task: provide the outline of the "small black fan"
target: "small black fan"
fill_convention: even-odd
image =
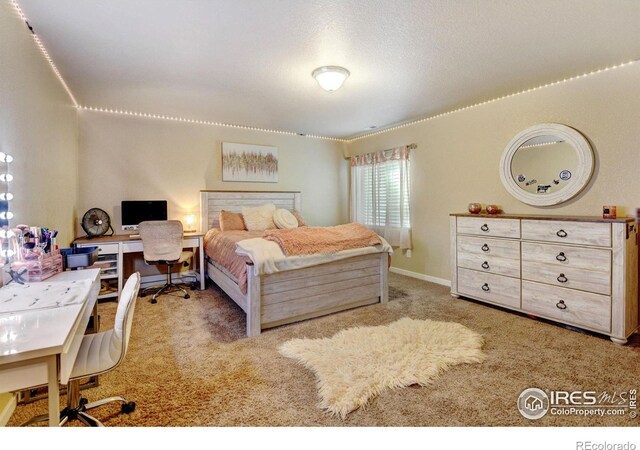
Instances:
[[[85,213],[81,222],[81,226],[89,238],[101,236],[106,234],[108,230],[111,230],[110,236],[114,234],[114,231],[111,225],[109,215],[103,210],[99,208],[92,208]]]

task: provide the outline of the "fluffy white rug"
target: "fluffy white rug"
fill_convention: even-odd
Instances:
[[[357,327],[344,330],[330,338],[316,339],[293,339],[282,344],[279,349],[282,355],[297,360],[315,373],[321,401],[320,407],[343,418],[350,412],[360,407],[365,407],[370,400],[386,388],[398,388],[414,384],[427,385],[440,373],[455,364],[483,362],[485,356],[481,349],[484,341],[482,336],[457,323],[404,318],[388,325],[371,327]]]

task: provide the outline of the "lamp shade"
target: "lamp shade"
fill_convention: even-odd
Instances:
[[[337,66],[323,66],[316,69],[312,72],[312,75],[317,81],[322,88],[328,91],[334,91],[340,88],[343,84],[345,80],[349,77],[350,73],[347,69]]]

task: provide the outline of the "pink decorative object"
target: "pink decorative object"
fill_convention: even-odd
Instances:
[[[492,215],[499,214],[501,213],[501,209],[496,205],[487,205],[486,209],[487,213]]]
[[[63,270],[62,257],[58,251],[51,253],[41,254],[38,258],[29,260],[12,262],[11,268],[16,272],[24,268],[28,270],[22,275],[22,279],[27,282],[35,282],[42,281],[60,272]]]
[[[479,203],[470,203],[468,206],[468,211],[473,214],[478,214],[480,213],[482,209],[482,205]]]

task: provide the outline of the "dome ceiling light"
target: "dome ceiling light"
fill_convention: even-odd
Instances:
[[[321,87],[327,91],[334,91],[340,88],[343,84],[345,80],[349,77],[350,73],[347,69],[337,66],[323,66],[316,69],[311,73]]]

